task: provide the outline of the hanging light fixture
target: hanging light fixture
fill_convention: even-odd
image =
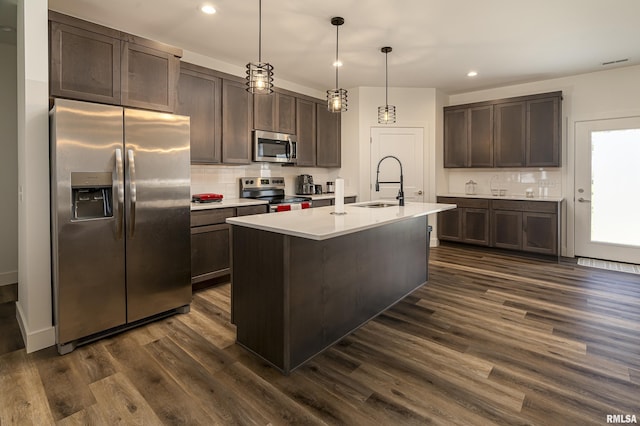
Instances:
[[[330,112],[338,113],[347,111],[347,92],[345,89],[339,88],[338,81],[338,69],[340,63],[338,59],[338,27],[344,24],[344,19],[341,17],[334,17],[330,20],[332,25],[336,26],[336,58],[334,63],[336,76],[336,80],[335,89],[331,90],[327,90],[327,107]]]
[[[385,54],[385,106],[378,106],[378,124],[391,124],[396,122],[396,107],[388,104],[388,54],[392,51],[392,47],[381,47],[381,52]]]
[[[247,91],[253,94],[269,94],[273,92],[273,66],[268,63],[263,63],[261,57],[261,5],[262,1],[259,0],[259,38],[258,63],[248,63],[246,66]]]

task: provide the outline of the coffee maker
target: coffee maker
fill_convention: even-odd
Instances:
[[[310,195],[315,193],[315,187],[313,183],[313,177],[310,175],[305,174],[296,176],[296,195]]]

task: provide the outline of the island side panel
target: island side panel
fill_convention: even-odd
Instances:
[[[427,279],[427,252],[428,248],[427,229],[427,215],[321,241],[290,237],[289,289],[290,307],[289,313],[290,365],[293,369],[362,325],[424,284]]]
[[[281,370],[285,370],[285,300],[285,267],[287,263],[285,256],[285,239],[283,235],[239,226],[232,226],[233,249],[232,274],[232,307],[233,317],[237,330],[237,342],[272,363]]]

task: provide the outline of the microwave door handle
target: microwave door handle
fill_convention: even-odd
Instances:
[[[130,189],[130,203],[129,226],[129,237],[131,238],[134,236],[136,219],[136,211],[137,193],[135,173],[135,158],[133,150],[129,149],[128,152],[129,181]]]
[[[123,165],[122,149],[118,148],[115,151],[115,167],[114,186],[116,191],[117,203],[116,202],[117,210],[115,213],[116,219],[116,236],[119,240],[122,236],[123,229],[124,201],[124,188]]]
[[[289,139],[287,140],[288,144],[288,148],[287,156],[290,161],[296,157],[295,148],[295,146],[293,142]]]

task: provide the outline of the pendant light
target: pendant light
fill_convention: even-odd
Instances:
[[[330,20],[332,25],[336,26],[336,57],[334,65],[335,66],[336,80],[335,89],[331,90],[327,90],[327,107],[330,112],[338,113],[347,111],[347,92],[345,89],[339,88],[338,81],[338,70],[339,66],[338,53],[338,27],[344,24],[344,19],[341,17],[334,17]]]
[[[261,57],[261,20],[262,10],[261,5],[262,1],[259,0],[259,38],[258,61],[256,64],[251,62],[246,65],[246,79],[247,91],[253,94],[269,94],[273,92],[273,66],[268,63],[263,63]]]
[[[396,122],[396,107],[388,104],[388,54],[392,51],[392,47],[381,47],[381,52],[385,54],[385,106],[378,106],[378,124],[391,124]]]

